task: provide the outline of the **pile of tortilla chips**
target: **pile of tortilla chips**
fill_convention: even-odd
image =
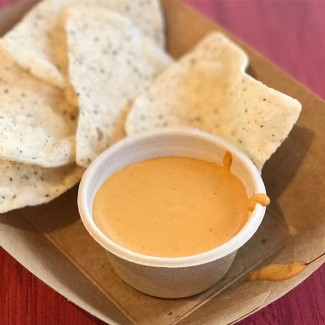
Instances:
[[[285,139],[299,116],[301,106],[298,101],[266,86],[247,75],[244,71],[248,65],[247,55],[236,45],[220,33],[212,33],[200,42],[192,51],[175,63],[164,50],[165,42],[164,19],[159,0],[43,0],[34,7],[16,26],[0,39],[0,179],[0,213],[25,206],[45,203],[57,197],[77,183],[86,167],[102,152],[111,145],[125,136],[172,126],[186,126],[195,127],[220,136],[234,144],[248,155],[259,169]]]

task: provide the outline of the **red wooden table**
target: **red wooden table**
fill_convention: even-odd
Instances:
[[[258,0],[183,0],[195,8],[221,24],[238,37],[262,53],[271,60],[325,100],[325,1],[299,0],[278,1],[270,0],[266,1]],[[103,323],[70,303],[40,281],[21,266],[0,247],[0,325],[8,325],[21,324],[32,325],[36,324],[57,325],[70,324],[86,325]],[[262,310],[239,323],[241,325],[255,324],[260,325],[268,324],[275,325],[325,325],[325,264],[320,269],[304,282],[285,296]],[[0,0],[0,8],[16,1],[18,0]]]

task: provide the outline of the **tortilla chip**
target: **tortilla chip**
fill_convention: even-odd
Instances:
[[[1,137],[0,146],[0,159],[4,159],[32,164],[36,164],[45,167],[56,167],[69,164],[75,161],[75,138],[77,113],[74,108],[68,105],[64,99],[63,93],[60,89],[43,83],[29,74],[12,61],[13,60],[0,51],[0,133]]]
[[[81,4],[89,6],[99,6],[119,12],[129,17],[147,35],[157,42],[160,46],[164,46],[164,23],[162,11],[158,0],[52,0],[45,0],[36,5],[15,27],[4,36],[0,42],[0,46],[10,53],[18,64],[27,69],[34,75],[54,85],[65,88],[65,77],[61,70],[60,63],[55,60],[62,51],[59,43],[56,42],[57,36],[55,33],[57,22],[62,12],[68,7],[72,5]]]
[[[114,12],[97,8],[74,7],[67,11],[65,24],[68,47],[69,69],[69,79],[75,90],[79,103],[79,115],[76,138],[77,146],[76,164],[86,167],[98,155],[110,145],[124,136],[124,124],[130,101],[153,80],[156,75],[171,62],[170,57],[147,38],[126,18]]]
[[[213,33],[205,38],[192,52],[186,55],[178,62],[166,69],[151,85],[146,91],[135,100],[126,123],[126,130],[128,135],[164,127],[183,126],[195,127],[217,135],[221,137],[235,145],[249,156],[259,169],[279,146],[289,133],[297,119],[301,110],[301,104],[296,100],[266,86],[247,75],[244,71],[248,63],[248,59],[245,53],[236,45],[220,33]]]
[[[0,175],[1,180],[0,185],[0,213],[4,213],[10,210],[17,209],[26,206],[32,206],[42,204],[50,201],[57,197],[78,183],[83,173],[83,169],[75,165],[71,165],[58,168],[47,168],[2,160],[0,160]]]

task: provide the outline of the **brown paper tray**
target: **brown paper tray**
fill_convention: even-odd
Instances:
[[[285,142],[263,169],[263,175],[272,203],[258,232],[239,252],[231,269],[224,279],[206,292],[186,299],[166,300],[150,297],[138,292],[121,281],[113,271],[103,251],[86,232],[79,218],[76,201],[77,187],[50,203],[32,208],[26,208],[0,215],[0,245],[30,271],[55,290],[77,305],[106,322],[124,324],[231,324],[259,310],[282,296],[301,282],[319,267],[325,260],[324,256],[309,264],[304,272],[294,278],[281,282],[246,282],[246,276],[249,271],[265,264],[282,262],[287,263],[299,260],[308,262],[320,256],[325,251],[325,199],[322,192],[325,184],[325,133],[323,129],[325,122],[325,103],[265,59],[242,43],[235,40],[246,50],[250,58],[249,73],[259,80],[298,99],[303,104],[303,110],[298,122]],[[163,0],[168,26],[168,48],[175,57],[179,57],[194,46],[204,35],[213,30],[222,30],[221,27],[211,22],[174,0]],[[0,12],[0,35],[9,29],[32,4],[24,2]]]

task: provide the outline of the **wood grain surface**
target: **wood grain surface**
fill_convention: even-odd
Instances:
[[[252,0],[248,1],[242,0],[183,0],[190,5],[224,26],[239,38],[243,40],[290,74],[321,97],[325,100],[325,1],[300,0],[294,1]],[[83,325],[98,325],[103,323],[75,306],[37,279],[0,248],[0,325],[24,324],[29,325],[39,324],[54,325],[74,324]],[[320,269],[295,289],[277,301],[257,313],[238,323],[242,325],[261,325],[265,324],[278,325],[325,325],[325,264]],[[0,8],[15,2],[15,0],[0,0]]]

